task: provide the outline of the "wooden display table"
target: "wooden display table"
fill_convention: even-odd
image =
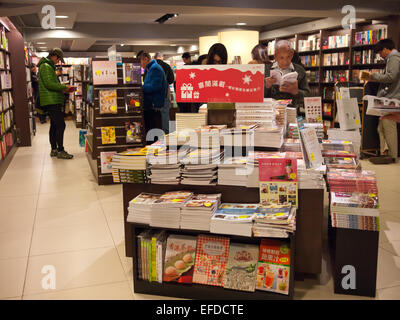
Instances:
[[[295,262],[295,272],[300,273],[316,274],[321,273],[322,255],[322,245],[323,211],[324,189],[299,189],[299,206],[296,217]],[[161,194],[169,191],[184,190],[189,190],[195,193],[222,193],[222,202],[246,203],[259,203],[259,189],[236,186],[225,186],[221,185],[213,186],[169,185],[143,184],[123,183],[123,197],[125,229],[125,251],[127,257],[133,257],[133,244],[132,240],[134,235],[133,228],[133,224],[126,222],[128,211],[129,201],[134,198],[142,192],[156,193]]]

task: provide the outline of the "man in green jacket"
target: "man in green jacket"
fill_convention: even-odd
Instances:
[[[64,115],[62,109],[64,102],[64,92],[70,92],[74,90],[74,87],[61,84],[56,74],[56,64],[60,61],[64,62],[63,57],[63,52],[60,48],[55,48],[49,52],[49,56],[41,59],[38,64],[39,70],[38,74],[39,82],[39,90],[40,104],[48,113],[51,121],[49,135],[51,147],[51,151],[50,156],[59,158],[60,159],[72,159],[73,155],[67,153],[64,149],[63,143],[65,127]]]

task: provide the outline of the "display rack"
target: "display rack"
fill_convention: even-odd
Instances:
[[[129,148],[142,147],[145,143],[145,133],[143,113],[143,97],[141,84],[123,84],[123,66],[117,66],[118,85],[93,85],[93,104],[88,104],[89,107],[88,112],[89,117],[87,122],[88,134],[86,135],[87,151],[87,158],[93,173],[99,185],[109,184],[113,184],[113,178],[111,173],[102,173],[100,157],[102,152],[119,152],[124,151]],[[100,103],[99,98],[100,90],[117,89],[117,114],[100,114]],[[140,98],[140,103],[141,107],[139,113],[127,113],[125,109],[125,100],[124,93],[128,90],[138,91]],[[126,139],[125,122],[132,121],[139,122],[142,126],[140,143],[127,143]],[[102,144],[101,128],[109,126],[115,127],[116,143],[112,144]],[[139,63],[139,59],[129,58],[123,58],[122,63]],[[104,59],[95,58],[91,61],[109,61]]]
[[[27,90],[27,94],[28,104],[30,123],[31,135],[34,136],[36,135],[36,127],[35,108],[35,104],[33,90],[33,86],[32,82],[30,66],[32,62],[32,53],[30,49],[31,48],[25,47],[25,60],[26,72]]]
[[[82,120],[84,111],[83,96],[84,71],[84,65],[73,65],[71,69],[72,71],[72,76],[71,85],[76,86],[77,90],[71,94],[72,98],[72,102],[74,107],[74,121],[77,128],[83,128],[83,122]]]

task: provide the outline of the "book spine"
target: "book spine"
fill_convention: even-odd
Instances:
[[[137,237],[137,254],[138,252],[137,258],[137,262],[138,278],[141,279],[142,279],[142,269],[141,252],[141,238],[139,237]]]
[[[156,258],[157,250],[156,237],[154,237],[156,236],[152,237],[151,248],[151,260],[152,270],[151,277],[151,281],[156,281],[157,279],[157,263]]]
[[[147,255],[148,253],[148,278],[149,282],[152,282],[152,262],[151,241],[151,237],[148,241],[148,250]]]

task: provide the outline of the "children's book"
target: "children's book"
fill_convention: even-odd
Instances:
[[[115,126],[110,126],[108,127],[101,127],[101,134],[102,144],[115,144],[116,142]]]
[[[104,174],[108,173],[112,173],[112,157],[115,153],[116,155],[116,151],[112,151],[110,152],[100,152],[101,169],[101,173]]]

